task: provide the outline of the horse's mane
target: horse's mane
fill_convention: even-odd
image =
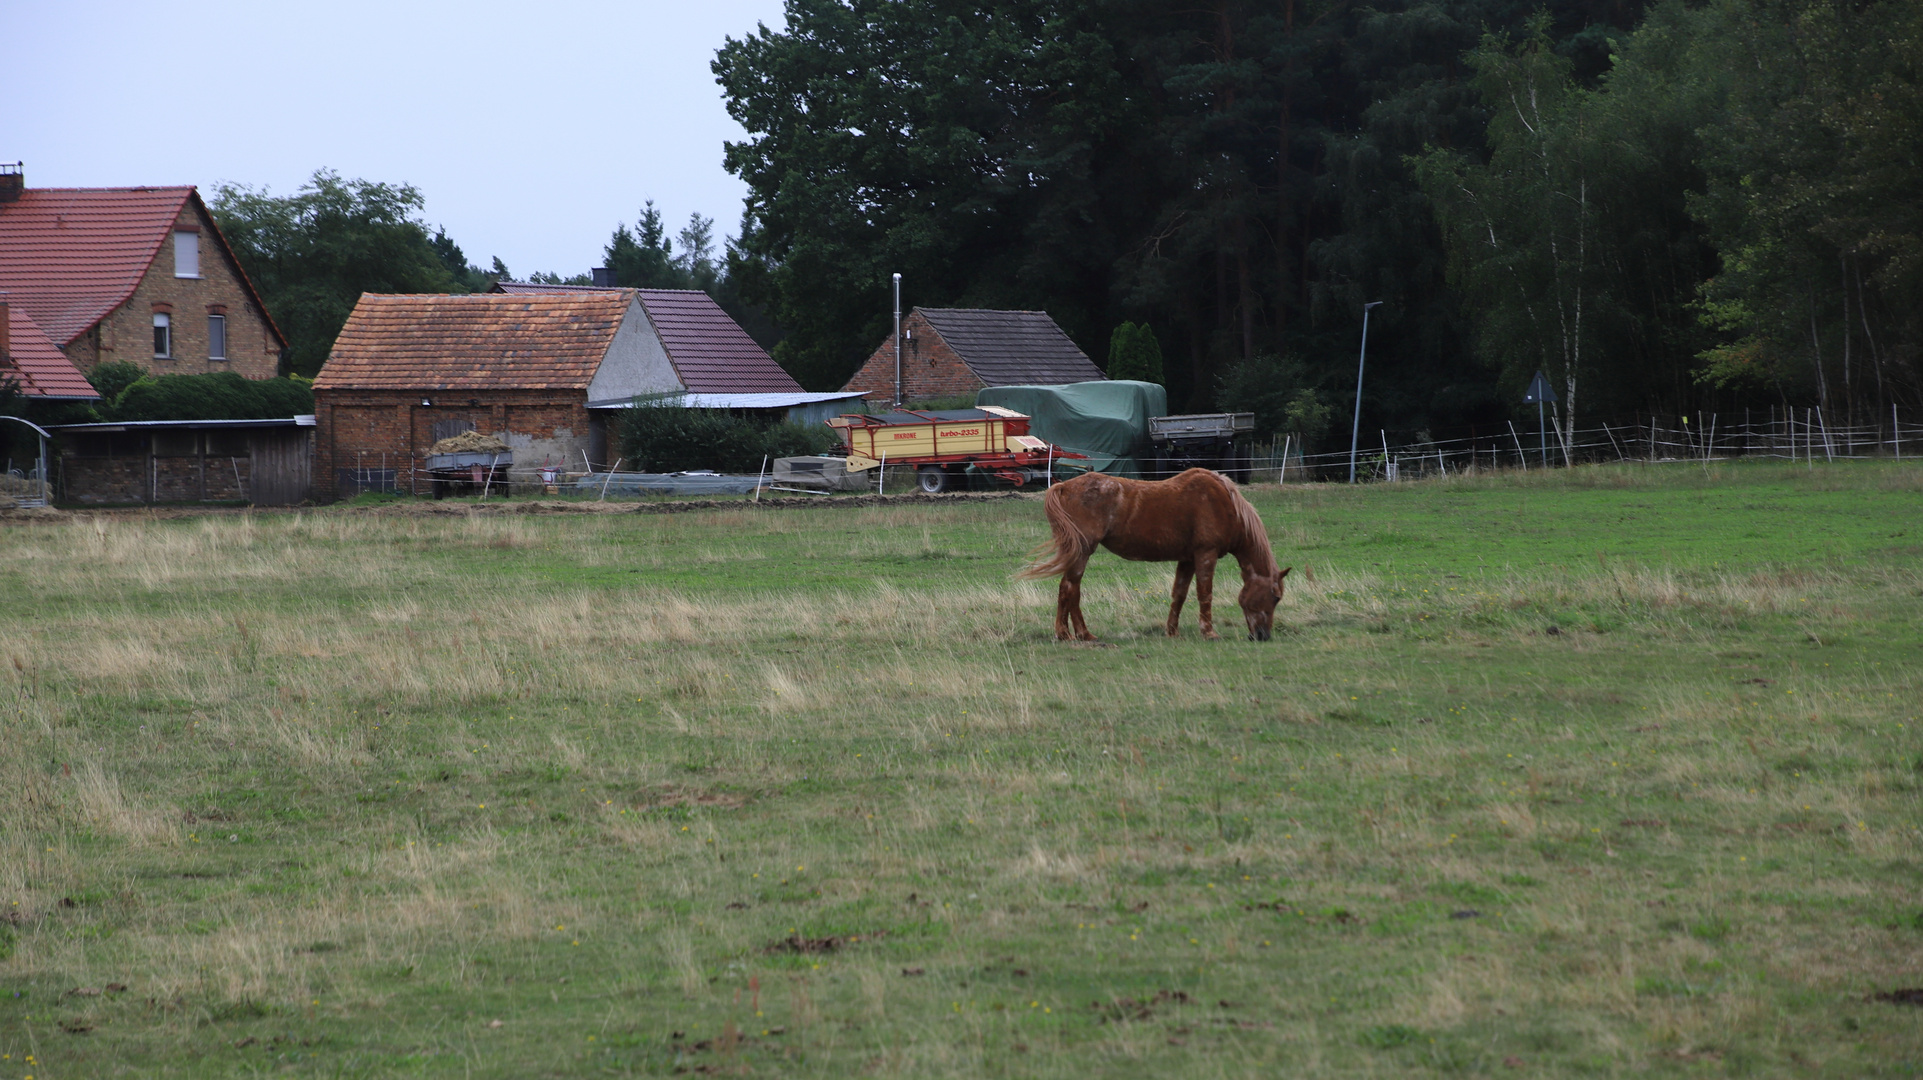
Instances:
[[[1268,573],[1275,571],[1275,560],[1265,526],[1255,508],[1242,494],[1235,481],[1217,472],[1216,477],[1223,485],[1233,503],[1240,532],[1240,541],[1231,548],[1249,571]]]

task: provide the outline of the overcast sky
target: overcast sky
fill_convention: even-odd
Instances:
[[[28,187],[197,184],[210,201],[216,184],[230,181],[290,195],[319,167],[353,178],[412,184],[425,194],[427,223],[444,226],[473,262],[485,267],[498,255],[519,278],[537,270],[576,274],[602,262],[602,249],[617,222],[633,223],[644,200],[652,197],[674,233],[694,211],[716,219],[717,234],[737,233],[745,187],[722,167],[723,142],[745,136],[728,115],[708,64],[725,39],[783,23],[781,0],[648,0],[527,3],[338,0],[328,3],[0,0],[0,161],[24,160]]]

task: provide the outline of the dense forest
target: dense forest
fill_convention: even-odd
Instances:
[[[1266,427],[1312,432],[1351,403],[1363,304],[1373,301],[1366,421],[1411,434],[1510,416],[1533,371],[1545,371],[1575,418],[1777,404],[1816,405],[1839,419],[1922,403],[1923,215],[1923,7],[1907,0],[1707,0],[1703,2],[1456,0],[1360,5],[1341,0],[1212,0],[1188,5],[1116,0],[789,0],[785,25],[726,43],[712,66],[748,139],[727,146],[727,163],[752,189],[727,274],[781,324],[776,356],[810,388],[836,387],[887,332],[889,273],[901,271],[910,303],[1047,309],[1096,358],[1123,322],[1152,327],[1176,405],[1260,407]]]
[[[1550,378],[1565,431],[1592,420],[1777,406],[1820,409],[1833,423],[1870,423],[1923,403],[1923,8],[1912,0],[1406,0],[1363,6],[1345,0],[789,0],[784,24],[724,42],[711,65],[730,111],[749,133],[724,160],[750,187],[739,236],[716,243],[713,221],[697,216],[673,236],[651,203],[613,230],[600,258],[621,285],[707,289],[811,389],[837,389],[889,330],[890,274],[902,272],[907,304],[1047,309],[1092,357],[1160,375],[1174,407],[1253,409],[1263,430],[1317,440],[1349,416],[1365,304],[1372,303],[1363,421],[1412,439],[1510,419],[1536,370]],[[320,173],[293,196],[224,186],[212,206],[292,343],[288,369],[311,376],[361,291],[480,291],[511,271],[471,265],[453,239],[423,223],[418,190]],[[586,283],[582,274],[529,273],[530,280]]]

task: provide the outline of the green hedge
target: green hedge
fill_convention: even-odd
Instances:
[[[625,459],[625,471],[668,472],[707,469],[723,473],[746,474],[758,472],[764,459],[820,453],[836,440],[826,425],[806,426],[789,423],[766,425],[719,410],[685,408],[678,395],[637,399],[635,407],[626,413],[618,430],[619,451]]]
[[[109,405],[101,408],[103,419],[118,421],[259,419],[278,418],[314,413],[314,400],[309,380],[285,377],[251,381],[229,371],[195,375],[147,375],[127,385]]]

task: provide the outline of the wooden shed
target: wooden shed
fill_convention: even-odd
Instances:
[[[57,502],[91,505],[131,505],[172,503],[244,502],[260,506],[295,505],[310,497],[315,419],[312,415],[273,419],[229,420],[179,420],[57,425],[47,428],[54,437],[52,470]]]

